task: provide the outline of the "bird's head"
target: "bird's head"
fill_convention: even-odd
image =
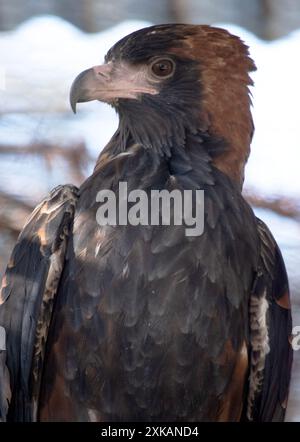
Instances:
[[[108,52],[105,58],[105,64],[88,69],[77,76],[72,85],[70,96],[71,107],[75,111],[77,102],[99,100],[111,104],[120,115],[120,121],[135,141],[149,147],[154,146],[159,147],[160,152],[170,152],[170,146],[175,143],[184,145],[187,132],[201,132],[224,141],[229,148],[214,159],[216,166],[239,181],[248,155],[253,130],[248,85],[252,84],[248,72],[256,69],[248,54],[248,49],[239,38],[222,29],[205,26],[172,24],[153,26],[139,30],[127,36],[114,45]]]

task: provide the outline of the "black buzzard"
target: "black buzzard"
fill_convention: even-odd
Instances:
[[[280,251],[267,226],[257,218],[241,194],[245,166],[253,132],[248,86],[252,84],[248,73],[256,69],[240,39],[221,29],[208,26],[175,24],[154,26],[139,30],[122,39],[109,50],[104,65],[85,70],[73,82],[70,99],[74,111],[78,102],[101,100],[113,105],[119,116],[119,127],[99,157],[93,173],[78,189],[71,185],[59,186],[36,208],[20,235],[11,257],[2,283],[0,315],[0,419],[10,421],[232,421],[247,420],[262,421],[283,420],[287,400],[292,354],[289,340],[291,321],[287,275]],[[204,190],[204,232],[197,236],[185,235],[185,225],[120,225],[101,225],[97,222],[98,192],[109,189],[118,197],[119,182],[127,182],[128,190],[141,189],[149,195],[152,190]]]

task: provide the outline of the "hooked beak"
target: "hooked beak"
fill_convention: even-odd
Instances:
[[[112,104],[119,98],[126,98],[137,99],[142,93],[155,94],[160,92],[147,82],[144,74],[133,66],[123,65],[114,65],[112,61],[109,63],[93,67],[82,72],[76,77],[71,87],[70,94],[70,104],[74,113],[76,113],[76,107],[77,103],[97,100]]]

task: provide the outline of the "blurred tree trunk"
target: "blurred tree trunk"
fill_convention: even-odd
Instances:
[[[170,17],[170,21],[172,22],[181,23],[185,23],[188,19],[187,4],[185,0],[168,0],[167,3],[167,9]]]
[[[83,10],[82,21],[84,28],[87,32],[96,32],[98,28],[97,25],[95,14],[94,6],[95,4],[94,0],[85,0],[83,3]]]
[[[272,33],[269,24],[273,19],[273,14],[274,0],[261,0],[261,8],[262,18],[264,25],[261,37],[264,39],[269,40],[272,38],[271,33]]]

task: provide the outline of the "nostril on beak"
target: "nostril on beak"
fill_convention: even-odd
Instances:
[[[111,70],[111,66],[107,65],[95,66],[93,68],[94,72],[97,77],[100,77],[104,79],[109,79]]]

